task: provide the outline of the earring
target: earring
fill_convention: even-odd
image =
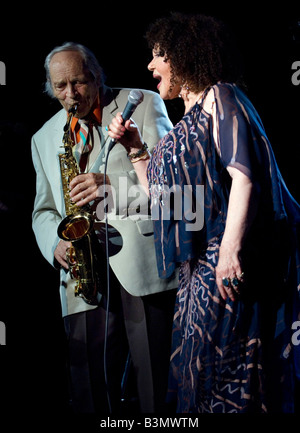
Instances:
[[[183,99],[188,101],[189,100],[188,97],[190,90],[188,85],[187,84],[183,84],[182,86],[181,84],[181,90],[179,94],[179,97]]]

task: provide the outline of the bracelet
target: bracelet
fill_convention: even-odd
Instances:
[[[130,153],[127,155],[130,160],[135,159],[143,155],[145,155],[145,152],[148,152],[148,147],[146,143],[144,143],[142,147],[135,153]]]
[[[149,158],[150,158],[150,154],[148,150],[148,149],[138,157],[134,158],[132,158],[130,159],[131,163],[135,163],[141,160],[145,160]]]

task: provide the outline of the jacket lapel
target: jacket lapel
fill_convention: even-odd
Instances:
[[[109,125],[114,117],[118,111],[119,107],[116,98],[119,93],[119,89],[112,89],[108,87],[104,86],[102,92],[101,99],[103,107],[102,114],[102,126],[98,128],[101,139],[101,149],[97,157],[93,163],[89,171],[92,172],[103,172],[104,170],[105,159],[106,159],[108,143],[110,142],[110,138],[106,129]]]
[[[57,146],[57,153],[63,153],[63,146],[64,148],[63,141],[64,127],[66,123],[67,119],[67,114],[64,108],[57,113],[57,118],[54,124],[53,125],[53,140]]]
[[[102,114],[102,124],[104,127],[109,125],[116,114],[118,110],[119,106],[118,107],[117,97],[120,92],[120,89],[112,89],[105,86],[103,87],[102,96],[102,102],[103,109]]]

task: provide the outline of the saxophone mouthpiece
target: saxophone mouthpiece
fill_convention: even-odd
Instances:
[[[77,104],[73,104],[75,105],[71,106],[69,110],[68,109],[69,114],[75,115],[77,111],[78,107],[78,106]]]

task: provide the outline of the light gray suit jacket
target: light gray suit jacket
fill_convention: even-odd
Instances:
[[[110,239],[110,265],[119,281],[128,292],[135,296],[141,296],[175,288],[177,284],[177,277],[162,281],[158,276],[153,236],[153,222],[146,213],[148,198],[139,186],[138,178],[123,146],[117,143],[110,153],[107,166],[107,172],[112,186],[114,207],[108,216]],[[33,228],[39,248],[49,263],[54,267],[54,252],[59,240],[57,233],[57,228],[60,222],[65,216],[65,211],[58,154],[62,152],[62,144],[63,128],[66,122],[66,112],[63,108],[47,122],[43,126],[32,138],[32,156],[36,174],[36,194],[33,213]],[[153,92],[143,90],[144,100],[137,108],[132,117],[137,124],[145,141],[151,149],[172,127],[164,104],[159,95]],[[112,89],[105,87],[104,92],[105,105],[102,117],[102,127],[99,127],[102,149],[89,169],[90,172],[103,172],[107,146],[110,139],[105,129],[117,112],[123,110],[127,102],[130,89]],[[70,279],[70,273],[61,268],[60,294],[63,316],[87,310],[95,307],[89,305],[81,299],[74,296],[74,287],[75,281]],[[100,220],[95,223],[95,230],[99,237],[103,239],[104,227],[101,210],[96,214]],[[103,273],[107,264],[103,263]]]

